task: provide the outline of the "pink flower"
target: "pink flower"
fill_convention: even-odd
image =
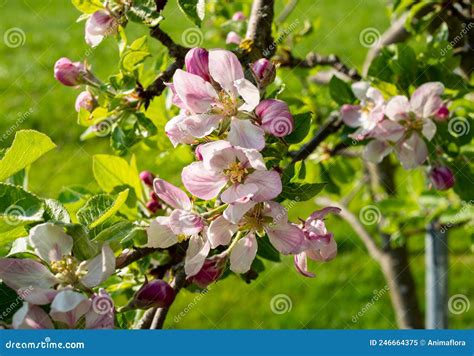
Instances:
[[[219,196],[223,202],[229,204],[223,215],[231,221],[235,222],[258,202],[270,200],[276,197],[281,193],[282,187],[280,176],[276,171],[267,171],[262,155],[256,150],[232,146],[228,141],[216,141],[199,146],[202,157],[202,161],[192,163],[183,169],[182,174],[183,183],[188,191],[201,199],[208,200],[217,197],[222,189],[228,185],[227,189]]]
[[[249,81],[245,77],[240,63],[237,58],[232,52],[224,50],[210,50],[209,55],[209,72],[212,79],[210,83],[200,76],[180,70],[176,71],[173,78],[173,84],[167,86],[173,91],[173,103],[182,109],[181,113],[167,123],[165,130],[174,145],[181,143],[193,143],[195,138],[202,138],[213,132],[221,122],[230,123],[230,128],[228,139],[232,144],[246,148],[263,149],[265,142],[263,130],[251,122],[249,114],[258,105],[260,98],[259,90]]]
[[[276,68],[274,64],[269,60],[265,58],[261,58],[255,62],[250,65],[250,68],[253,76],[258,84],[260,88],[264,88],[273,82],[275,78],[276,74]]]
[[[192,204],[186,193],[177,187],[157,177],[154,181],[154,188],[155,192],[162,201],[174,209],[169,216],[159,216],[154,219],[147,230],[148,240],[148,246],[158,248],[167,248],[185,239],[189,240],[188,248],[185,261],[185,271],[188,278],[199,272],[210,250],[205,227],[202,218],[197,214],[192,211]]]
[[[210,224],[208,232],[209,241],[212,248],[222,245],[228,245],[237,230],[250,227],[245,236],[238,240],[230,249],[230,269],[237,273],[244,273],[249,270],[256,254],[258,244],[256,234],[263,231],[267,234],[272,245],[282,254],[298,254],[306,247],[305,242],[305,237],[302,229],[288,221],[288,217],[286,209],[278,203],[269,200],[268,202],[256,204],[235,223],[229,221],[223,216],[219,217]]]
[[[429,173],[429,177],[435,189],[440,190],[445,190],[449,189],[454,186],[455,178],[452,172],[448,167],[444,166],[438,166],[431,169]]]
[[[305,238],[304,247],[304,251],[294,256],[295,268],[303,275],[309,277],[314,277],[314,274],[308,271],[307,266],[307,258],[319,261],[328,261],[334,258],[337,253],[337,246],[332,233],[328,232],[323,219],[329,213],[339,214],[340,209],[335,207],[327,207],[323,209],[315,212],[303,223],[303,230]]]
[[[341,109],[341,117],[344,123],[349,126],[354,128],[358,127],[358,130],[352,135],[358,140],[364,139],[377,125],[384,117],[384,108],[385,102],[382,93],[377,89],[370,87],[370,84],[366,82],[357,82],[352,85],[352,89],[355,95],[360,101],[360,105],[343,105]]]
[[[75,103],[75,109],[78,113],[79,112],[81,108],[82,108],[90,112],[94,109],[95,105],[95,100],[94,98],[89,91],[85,90],[80,93],[77,97]]]
[[[386,104],[385,113],[389,120],[384,120],[370,133],[370,137],[375,137],[377,140],[370,142],[366,147],[364,153],[364,157],[369,160],[375,162],[379,162],[394,149],[402,165],[406,169],[411,169],[423,164],[428,155],[428,149],[423,137],[430,141],[434,136],[436,132],[436,125],[431,119],[439,110],[442,105],[441,95],[444,90],[444,86],[438,82],[432,82],[424,84],[415,90],[410,100],[404,96],[395,96]]]
[[[191,48],[187,53],[185,57],[185,61],[186,71],[189,73],[194,74],[199,76],[206,81],[210,82],[209,63],[209,55],[208,51],[202,48]]]
[[[261,121],[261,126],[265,132],[277,137],[283,137],[288,135],[294,130],[294,122],[288,106],[285,102],[275,99],[268,99],[260,102],[260,104],[256,107],[255,112],[257,116]]]
[[[24,259],[4,258],[0,259],[0,277],[6,285],[15,290],[19,295],[23,295],[24,300],[33,304],[40,305],[49,304],[59,292],[52,287],[58,285],[69,286],[80,285],[91,288],[100,284],[115,272],[115,255],[108,245],[104,244],[99,254],[91,259],[79,263],[76,258],[71,255],[73,244],[73,238],[65,233],[62,227],[48,223],[44,223],[35,226],[30,230],[28,242],[33,248],[36,255],[44,262],[41,263],[31,259]],[[45,264],[50,265],[48,269]]]
[[[237,33],[233,31],[231,31],[227,34],[226,39],[226,44],[234,44],[239,45],[242,39],[240,35]]]
[[[54,70],[54,76],[56,80],[67,86],[76,86],[85,83],[83,79],[87,72],[87,71],[83,63],[79,62],[72,62],[70,59],[62,57],[55,63]]]
[[[246,20],[246,17],[242,11],[239,11],[233,14],[235,15],[232,16],[232,20],[235,21],[242,21]]]
[[[117,33],[118,23],[117,19],[113,16],[106,10],[98,10],[91,15],[86,22],[85,29],[85,39],[87,44],[93,47],[96,47],[102,41],[104,37],[111,35],[115,35]]]

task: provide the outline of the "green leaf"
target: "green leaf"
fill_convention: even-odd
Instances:
[[[15,312],[20,309],[23,304],[23,299],[12,289],[7,286],[2,282],[0,282],[0,310],[2,311],[0,319],[3,323],[10,323]],[[24,292],[28,293],[29,289]]]
[[[143,23],[151,27],[158,25],[163,18],[160,13],[156,11],[156,2],[153,0],[134,0],[131,5],[127,13],[127,18],[131,21],[139,23]]]
[[[100,0],[72,0],[72,4],[80,11],[86,14],[91,14],[98,10],[103,9],[103,5],[101,4]]]
[[[349,84],[335,76],[333,76],[329,83],[329,89],[332,99],[340,105],[353,103],[356,99]]]
[[[47,152],[55,147],[56,147],[49,137],[39,132],[32,130],[20,130],[15,135],[15,137],[11,146],[5,153],[3,157],[0,161],[0,180],[4,180],[27,167]]]
[[[295,122],[295,127],[292,133],[285,137],[285,141],[290,144],[295,144],[300,142],[304,140],[308,134],[311,126],[311,122],[312,112],[307,112],[305,113],[297,114],[293,116],[294,124]]]
[[[95,256],[99,253],[99,248],[98,244],[90,240],[88,234],[88,230],[83,226],[79,224],[69,224],[65,226],[66,233],[73,238],[73,255],[80,260],[87,260]]]
[[[44,209],[42,200],[36,196],[26,191],[20,187],[2,183],[0,183],[0,246],[3,246],[18,237],[28,235],[24,227],[31,223],[38,222],[43,220]]]
[[[137,226],[130,222],[123,220],[125,221],[120,221],[113,225],[101,231],[94,239],[94,241],[106,242],[117,241],[123,243],[135,238],[141,233],[145,233],[144,228]]]
[[[101,154],[93,156],[93,171],[94,177],[101,189],[109,193],[113,191],[115,187],[127,185],[134,189],[137,197],[142,197],[142,187],[134,156],[133,155],[130,164],[123,158],[110,155]]]
[[[326,183],[302,183],[304,184],[296,183],[288,183],[283,186],[283,190],[280,196],[285,199],[291,200],[304,201],[311,199],[324,189]]]
[[[204,19],[205,15],[205,0],[178,0],[178,4],[180,8],[188,18],[192,21],[199,27]]]
[[[44,214],[44,221],[53,221],[57,222],[70,223],[71,221],[69,214],[63,205],[59,201],[52,199],[45,199],[44,202],[45,213]]]
[[[281,260],[279,252],[276,250],[270,242],[268,236],[265,234],[263,237],[259,238],[258,242],[258,246],[257,255],[268,260],[275,262],[280,262]]]
[[[131,72],[148,57],[152,56],[150,55],[147,43],[147,36],[143,36],[132,42],[130,46],[126,48],[122,54],[120,64],[122,69],[127,72]]]
[[[77,213],[77,217],[79,222],[91,229],[96,227],[103,223],[108,219],[115,215],[125,202],[128,196],[128,189],[118,194],[115,198],[113,196],[102,194],[91,197],[81,209]]]

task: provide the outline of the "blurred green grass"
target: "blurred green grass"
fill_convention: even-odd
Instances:
[[[96,188],[92,178],[91,161],[92,154],[110,152],[107,139],[79,142],[79,136],[82,130],[76,123],[76,114],[73,107],[78,90],[61,86],[53,79],[53,67],[56,60],[63,56],[78,60],[86,57],[100,78],[105,78],[116,71],[118,55],[115,42],[108,38],[96,49],[90,51],[83,41],[83,23],[74,22],[79,14],[67,0],[0,0],[0,32],[2,36],[10,28],[20,28],[25,34],[25,43],[17,48],[9,48],[3,40],[0,45],[0,134],[8,131],[11,127],[36,129],[51,136],[58,148],[33,165],[31,172],[30,189],[43,196],[55,197],[62,187],[73,184],[80,184]],[[212,286],[207,294],[201,297],[197,294],[183,291],[170,311],[167,327],[176,328],[396,328],[395,320],[388,293],[383,294],[355,323],[352,319],[374,298],[374,293],[384,289],[385,282],[377,264],[370,259],[361,243],[349,227],[335,218],[330,218],[328,224],[335,234],[341,249],[338,258],[327,264],[312,265],[318,276],[314,279],[306,279],[295,272],[290,258],[284,258],[282,264],[266,263],[267,270],[249,286],[234,275]],[[318,24],[311,35],[293,48],[295,56],[304,56],[310,49],[325,54],[336,53],[351,66],[361,67],[367,49],[359,44],[359,34],[365,27],[375,27],[381,32],[389,25],[384,1],[378,0],[349,1],[345,0],[302,0],[287,20],[289,24],[297,22],[301,27],[305,20]],[[472,273],[474,258],[469,254],[469,242],[460,233],[451,235],[450,294],[473,295]],[[423,236],[414,236],[410,242],[413,261],[411,265],[419,286],[418,297],[423,302],[424,269]],[[178,42],[183,31],[191,26],[172,5],[166,11],[163,26]],[[272,298],[279,294],[287,295],[291,299],[292,310],[280,315],[272,312],[270,305]],[[465,328],[474,325],[473,309],[466,313],[450,316],[450,328]],[[139,156],[139,168],[157,169],[156,154]],[[312,203],[295,207],[294,211],[302,215],[316,207]],[[132,39],[145,33],[145,29],[132,26],[127,31]],[[0,148],[7,146],[13,138],[11,134],[6,141],[0,142]],[[242,6],[248,13],[249,1],[242,1]],[[281,1],[277,1],[277,13],[285,4]],[[291,73],[286,73],[288,81],[295,80]],[[159,45],[152,43],[152,49],[158,49]],[[31,111],[25,120],[19,119]]]

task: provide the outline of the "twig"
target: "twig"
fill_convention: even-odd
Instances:
[[[293,57],[291,53],[287,51],[286,58],[281,58],[276,61],[283,67],[288,67],[313,68],[317,66],[332,66],[333,68],[347,76],[353,80],[360,80],[361,77],[357,70],[349,67],[341,61],[339,57],[333,54],[329,55],[323,55],[313,52],[308,53],[304,59]]]
[[[284,22],[295,8],[298,2],[298,0],[290,0],[288,3],[277,18],[276,21],[276,23],[280,24]]]
[[[257,48],[265,57],[269,58],[274,55],[275,47],[273,45],[272,26],[274,15],[274,0],[254,0],[252,6],[251,14],[248,23],[246,38],[252,41],[252,48]]]
[[[154,252],[160,250],[157,248],[136,248],[132,250],[128,249],[123,250],[123,251],[116,259],[116,268],[118,269],[123,268],[136,261]]]
[[[342,121],[336,116],[331,116],[328,120],[316,133],[314,137],[305,145],[298,151],[293,155],[292,163],[302,160],[306,159],[319,145],[322,142],[331,134],[338,131],[342,126]]]

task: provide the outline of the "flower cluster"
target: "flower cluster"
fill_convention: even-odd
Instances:
[[[272,167],[268,167],[261,152],[266,147],[266,136],[283,137],[292,132],[294,124],[288,105],[281,100],[271,99],[260,100],[260,89],[245,77],[241,64],[232,52],[219,49],[208,51],[194,47],[186,56],[186,71],[178,70],[168,85],[172,92],[172,102],[181,109],[179,115],[170,120],[164,129],[173,144],[191,144],[195,146],[196,160],[182,170],[181,178],[185,187],[193,196],[192,201],[183,190],[159,178],[154,179],[154,192],[168,208],[168,216],[159,216],[153,220],[148,230],[148,243],[149,247],[166,248],[184,241],[189,241],[185,261],[186,276],[202,286],[219,278],[227,260],[230,260],[230,269],[237,274],[249,271],[258,249],[258,237],[266,236],[279,253],[295,255],[295,261],[298,271],[307,276],[313,276],[306,269],[306,257],[316,260],[328,260],[334,257],[337,249],[333,237],[326,229],[322,219],[329,212],[338,212],[338,208],[327,208],[315,213],[300,226],[290,222],[285,208],[275,200],[283,190],[280,173]],[[264,60],[259,60],[251,66],[257,85],[261,88],[260,78],[268,85],[269,75],[274,77],[275,73]],[[204,211],[201,204],[195,204],[196,197],[216,207],[209,211]],[[212,255],[211,250],[220,251],[219,255]]]

